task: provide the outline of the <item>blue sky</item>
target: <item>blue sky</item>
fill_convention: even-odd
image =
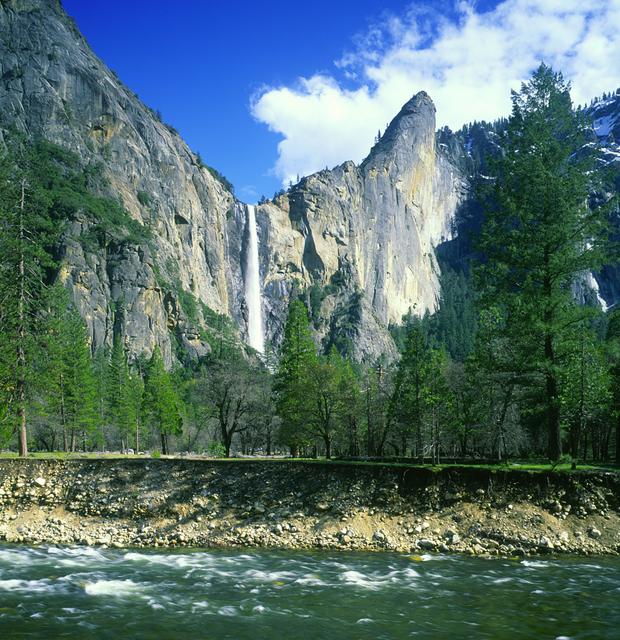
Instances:
[[[361,161],[376,134],[412,94],[424,88],[437,101],[438,123],[457,127],[469,120],[496,117],[507,112],[509,91],[543,58],[565,70],[574,79],[578,97],[589,97],[619,85],[620,38],[614,25],[620,24],[620,0],[517,0],[465,2],[405,2],[393,0],[315,0],[311,3],[138,0],[62,0],[65,7],[95,51],[146,104],[161,111],[165,120],[176,127],[191,147],[232,181],[241,200],[254,201],[262,194],[269,196],[296,173],[303,174],[350,159]]]
[[[200,151],[204,160],[222,172],[233,182],[241,198],[255,199],[262,194],[270,197],[282,181],[270,172],[277,158],[277,143],[281,137],[254,119],[250,111],[250,98],[265,85],[278,86],[293,83],[298,76],[309,76],[320,70],[333,70],[333,61],[341,56],[354,34],[365,29],[370,21],[379,17],[376,0],[315,0],[311,3],[269,2],[229,2],[216,0],[171,2],[167,0],[63,0],[63,4],[98,56],[148,105],[161,111],[165,121],[175,126],[193,149]],[[382,9],[400,12],[408,3],[395,1],[381,3]]]

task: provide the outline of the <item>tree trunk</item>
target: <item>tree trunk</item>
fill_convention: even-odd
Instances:
[[[168,455],[167,438],[166,434],[163,432],[161,432],[162,455]]]
[[[615,439],[615,458],[616,464],[620,464],[620,415],[619,415],[616,422]]]
[[[553,346],[552,338],[550,334],[546,334],[545,339],[545,357],[547,366],[546,377],[546,390],[548,433],[548,453],[550,460],[557,461],[561,457],[562,451],[561,436],[560,415],[558,403],[558,387],[555,373],[552,368],[555,363],[555,356]]]
[[[331,459],[331,437],[327,436],[324,436],[325,450],[325,454],[327,459]]]

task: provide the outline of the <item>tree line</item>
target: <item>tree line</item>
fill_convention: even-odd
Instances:
[[[278,357],[260,358],[236,344],[221,345],[201,361],[167,370],[157,347],[147,356],[130,357],[118,333],[110,347],[93,353],[84,323],[58,279],[55,251],[66,220],[86,208],[97,221],[95,241],[101,243],[114,234],[133,239],[141,233],[118,213],[113,223],[100,216],[105,204],[87,194],[88,186],[43,146],[0,166],[2,220],[0,284],[0,430],[5,446],[16,444],[24,455],[29,444],[39,450],[191,451],[215,455],[287,453],[294,456],[405,457],[419,460],[535,458],[620,461],[620,312],[602,313],[589,274],[617,259],[608,223],[618,204],[608,195],[616,188],[603,182],[619,178],[594,171],[586,143],[588,127],[571,103],[569,86],[559,74],[543,64],[512,98],[512,114],[502,128],[502,153],[484,161],[493,178],[482,177],[477,195],[483,211],[482,229],[470,262],[457,271],[444,270],[438,312],[421,318],[411,313],[391,332],[402,354],[397,361],[354,362],[348,357],[346,343],[323,354],[315,342],[304,297],[292,298]]]

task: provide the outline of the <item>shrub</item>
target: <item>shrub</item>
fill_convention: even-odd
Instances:
[[[207,449],[207,454],[212,457],[220,458],[224,458],[226,454],[225,446],[221,443],[216,441],[209,442]]]

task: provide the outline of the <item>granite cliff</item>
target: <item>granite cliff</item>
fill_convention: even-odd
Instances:
[[[113,239],[96,249],[81,241],[90,224],[86,217],[74,216],[58,252],[61,263],[59,278],[68,288],[88,326],[94,347],[110,345],[115,335],[121,335],[131,355],[150,354],[158,344],[168,365],[175,359],[199,358],[210,351],[209,332],[227,316],[243,340],[248,336],[248,309],[244,294],[244,263],[248,245],[247,211],[218,172],[205,165],[173,129],[131,91],[94,54],[58,0],[3,0],[0,4],[0,138],[5,139],[16,131],[30,140],[46,139],[75,153],[84,169],[96,166],[103,176],[97,190],[119,200],[130,216],[150,231],[150,242]],[[360,360],[373,360],[382,355],[395,356],[395,347],[387,327],[411,310],[419,314],[436,308],[439,294],[437,246],[449,247],[466,206],[472,171],[471,146],[461,135],[435,133],[435,108],[429,96],[421,91],[405,104],[360,166],[349,162],[304,178],[282,195],[256,207],[263,297],[263,317],[268,343],[279,344],[290,297],[300,295],[307,297],[318,344],[325,349],[335,344]],[[610,124],[608,104],[600,122]]]
[[[204,331],[215,312],[232,318],[244,338],[247,334],[247,311],[243,290],[243,261],[247,243],[246,210],[217,173],[204,165],[170,126],[165,124],[97,58],[57,0],[7,0],[0,5],[0,125],[4,135],[15,129],[33,140],[43,138],[75,152],[84,166],[100,165],[106,184],[100,190],[119,199],[130,216],[151,230],[151,243],[112,242],[94,251],[79,241],[89,222],[77,216],[59,251],[62,261],[60,275],[86,320],[94,345],[110,344],[115,333],[120,333],[132,354],[149,353],[158,344],[168,363],[181,353],[197,358],[210,350]],[[394,347],[386,327],[410,310],[433,310],[437,304],[438,286],[434,245],[451,235],[455,210],[466,189],[459,172],[435,146],[434,106],[427,94],[419,93],[405,105],[360,167],[350,162],[303,179],[283,196],[257,208],[267,339],[279,342],[290,296],[306,293],[313,307],[317,339],[324,347],[334,343],[348,346],[358,359],[394,354]]]

